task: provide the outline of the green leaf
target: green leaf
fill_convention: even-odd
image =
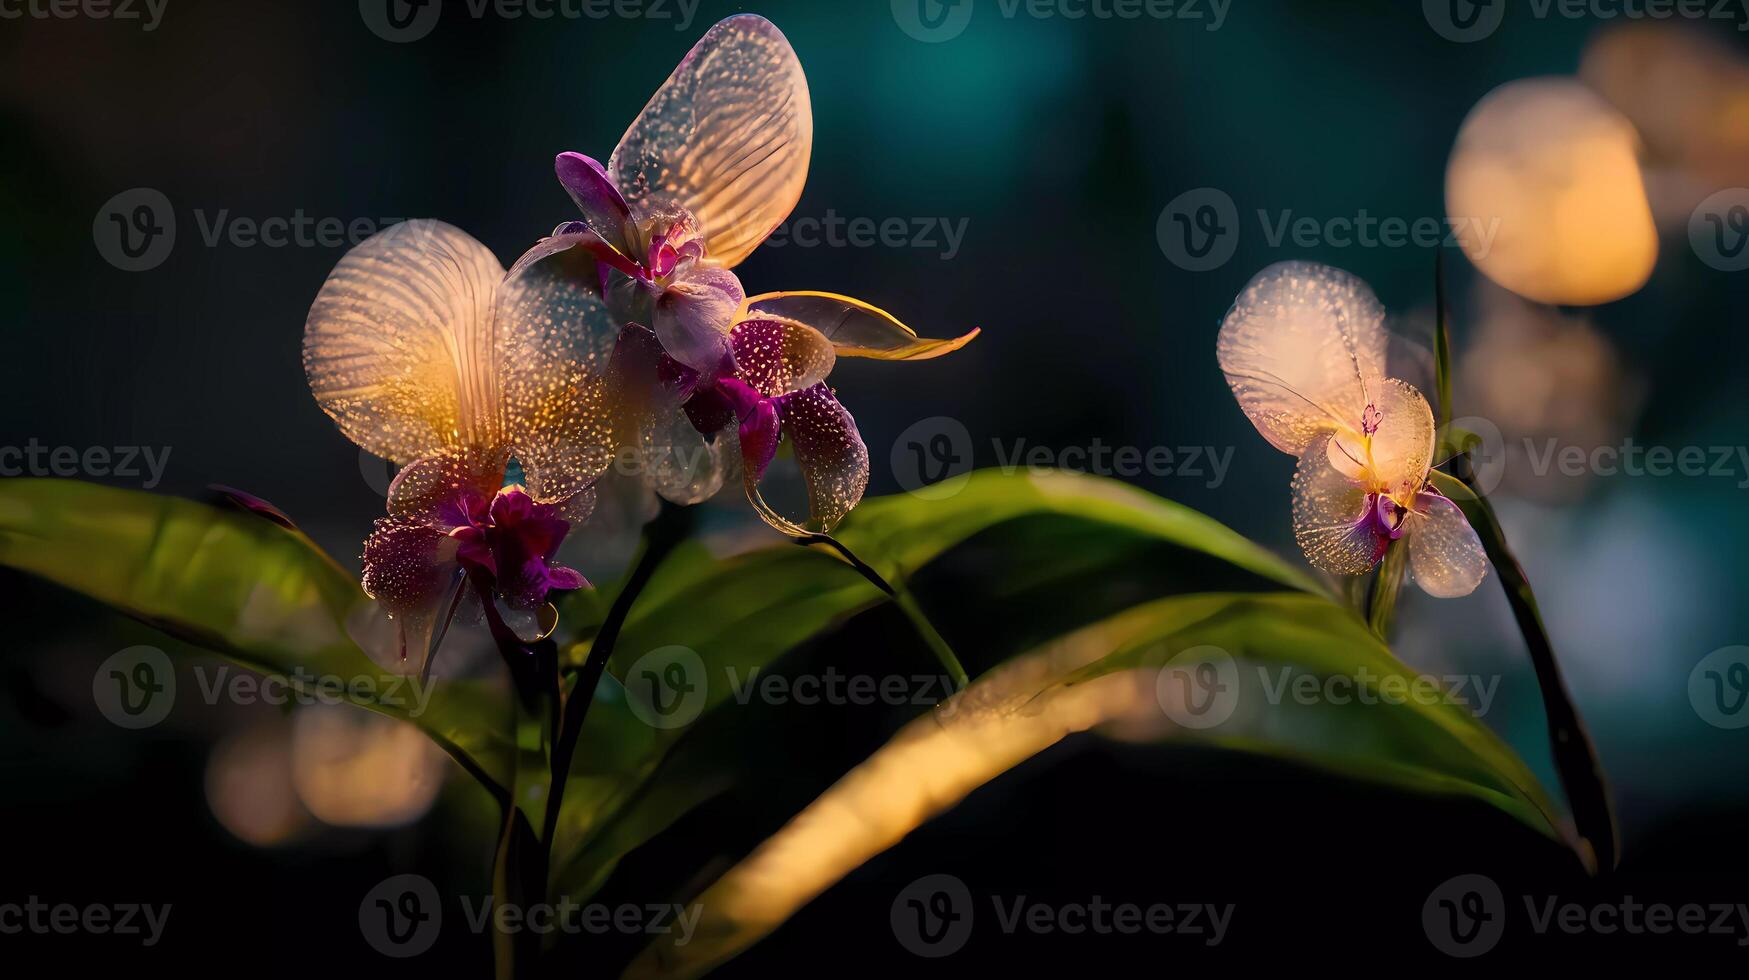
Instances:
[[[0,482],[0,564],[27,572],[86,595],[171,634],[262,673],[283,676],[294,688],[316,678],[340,680],[352,703],[418,725],[494,794],[502,795],[509,784],[513,749],[507,701],[478,682],[435,684],[423,711],[406,693],[410,679],[398,679],[375,664],[347,634],[347,622],[367,601],[356,580],[303,535],[248,513],[176,498],[67,480],[11,479]]]
[[[1207,517],[1112,481],[1070,474],[983,471],[970,476],[957,496],[933,501],[910,495],[865,501],[840,530],[839,537],[885,576],[904,581],[977,678],[1005,669],[1004,663],[1105,622],[1146,615],[1161,602],[1203,603],[1211,620],[1203,629],[1237,654],[1319,673],[1411,677],[1351,610],[1335,602],[1308,576]],[[721,560],[694,546],[671,558],[635,603],[609,669],[620,678],[648,651],[679,644],[698,653],[708,672],[700,717],[689,725],[656,733],[649,757],[614,784],[569,798],[554,880],[559,892],[579,897],[599,888],[621,858],[706,801],[785,761],[772,753],[772,731],[783,732],[779,745],[802,745],[814,734],[756,698],[736,699],[725,677],[838,668],[903,674],[935,663],[881,593],[827,551],[780,546]],[[1346,716],[1320,715],[1315,732],[1330,751],[1291,728],[1232,739],[1236,747],[1304,755],[1310,761],[1374,776],[1383,771],[1406,787],[1479,796],[1548,833],[1547,802],[1523,763],[1460,706],[1410,706]],[[873,645],[877,659],[847,664],[851,651]],[[1171,638],[1164,611],[1154,640]]]
[[[1554,840],[1553,810],[1530,773],[1503,743],[1454,702],[1410,697],[1392,701],[1390,691],[1414,691],[1415,673],[1394,659],[1365,625],[1327,601],[1304,593],[1200,594],[1157,599],[1076,632],[991,672],[931,716],[912,723],[693,900],[704,911],[689,944],[659,940],[626,971],[628,977],[696,977],[754,943],[823,890],[980,786],[1072,733],[1103,723],[1155,724],[1173,738],[1269,755],[1418,793],[1485,800]],[[1202,663],[1219,668],[1219,690],[1202,722],[1176,694]],[[1297,677],[1353,681],[1350,698],[1300,698],[1289,694]]]

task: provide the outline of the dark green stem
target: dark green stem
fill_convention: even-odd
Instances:
[[[658,516],[645,528],[643,551],[616,597],[593,641],[584,663],[576,672],[577,677],[563,703],[558,733],[553,745],[551,787],[548,795],[541,838],[544,855],[549,858],[562,807],[565,786],[589,706],[633,604],[658,567],[689,534],[693,521],[691,509],[663,500]]]
[[[963,689],[969,684],[969,677],[951,647],[934,627],[908,590],[903,585],[896,587],[886,581],[878,572],[857,556],[844,544],[829,534],[817,532],[795,539],[802,545],[822,544],[831,548],[875,587],[891,598],[913,626],[949,674],[958,688]]]
[[[1619,834],[1607,786],[1591,738],[1565,684],[1534,595],[1523,570],[1507,544],[1500,524],[1486,496],[1459,478],[1434,470],[1429,475],[1434,488],[1457,504],[1479,536],[1501,582],[1534,666],[1544,704],[1553,759],[1573,816],[1576,834],[1590,855],[1581,854],[1593,871],[1613,871],[1619,858]],[[1467,470],[1467,457],[1460,457],[1453,463]]]
[[[1367,597],[1367,619],[1374,632],[1383,640],[1388,639],[1388,634],[1408,566],[1406,540],[1401,539],[1392,542],[1380,564]]]

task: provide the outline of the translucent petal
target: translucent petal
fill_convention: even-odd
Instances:
[[[366,541],[363,558],[363,587],[397,625],[397,639],[388,655],[375,658],[385,666],[411,673],[423,670],[431,637],[440,617],[447,612],[459,582],[460,566],[455,560],[456,542],[440,530],[429,525],[390,518],[377,521],[373,532]]]
[[[505,441],[524,470],[526,487],[537,500],[553,503],[571,497],[590,485],[612,461],[613,444],[606,387],[609,362],[619,329],[601,296],[599,266],[588,249],[575,248],[516,263],[515,272],[501,285],[496,317]]]
[[[1339,428],[1359,429],[1369,394],[1376,392],[1384,376],[1387,346],[1383,309],[1367,284],[1347,272],[1312,263],[1286,261],[1259,272],[1239,296],[1221,328],[1217,345],[1218,360],[1243,411],[1266,439],[1283,452],[1301,456],[1320,433]]]
[[[801,525],[775,512],[760,496],[751,476],[746,479],[749,498],[762,518],[779,530],[793,535],[832,530],[861,499],[869,478],[869,455],[852,418],[825,384],[818,384],[776,399],[782,434],[790,440],[808,491],[810,518]]]
[[[826,292],[801,291],[768,293],[748,299],[745,307],[749,315],[763,315],[802,323],[814,328],[830,340],[840,356],[864,357],[891,360],[919,360],[937,357],[961,349],[981,332],[976,328],[954,339],[923,339],[890,313],[854,298]]]
[[[809,387],[824,380],[832,370],[836,359],[832,345],[819,331],[799,323],[770,319],[753,319],[737,323],[729,335],[740,379],[765,396],[775,396]]]
[[[496,394],[491,311],[495,289],[505,270],[489,250],[460,230],[438,221],[416,220],[396,224],[359,244],[344,256],[323,285],[308,315],[304,343],[305,369],[314,397],[348,437],[370,453],[405,464],[459,444],[491,445],[497,439]]]
[[[399,522],[424,524],[443,532],[484,519],[495,496],[504,483],[507,455],[501,451],[463,448],[449,451],[417,461],[402,469],[390,486],[387,503],[390,518]]]
[[[1406,519],[1411,572],[1418,585],[1430,595],[1442,598],[1453,598],[1471,594],[1484,578],[1487,570],[1487,557],[1479,538],[1457,505],[1445,497],[1432,493],[1423,493]]]
[[[725,269],[700,269],[669,285],[657,300],[653,327],[665,351],[672,357],[713,380],[724,371],[728,346],[727,335],[744,294],[735,274]]]
[[[696,216],[707,238],[707,261],[726,268],[738,264],[786,218],[801,195],[811,154],[812,120],[809,92],[801,65],[783,34],[765,18],[738,14],[714,25],[685,57],[626,132],[609,161],[609,171],[635,212],[642,215],[679,206]]]
[[[677,504],[688,505],[699,503],[715,495],[725,483],[729,464],[737,450],[728,434],[733,429],[708,437],[699,433],[685,413],[677,407],[654,414],[645,422],[639,442],[639,457],[646,481],[661,496]]]
[[[1355,575],[1369,570],[1380,556],[1380,541],[1366,520],[1370,504],[1365,489],[1330,465],[1325,440],[1332,438],[1326,434],[1300,458],[1292,483],[1293,519],[1296,540],[1312,566],[1340,575]]]
[[[1341,430],[1332,435],[1330,463],[1343,474],[1364,484],[1365,489],[1397,496],[1402,501],[1409,499],[1424,483],[1431,464],[1435,438],[1435,424],[1431,409],[1426,400],[1414,387],[1395,379],[1385,379],[1378,388],[1376,399],[1368,404],[1372,411],[1366,416],[1378,426],[1369,438],[1352,430]]]

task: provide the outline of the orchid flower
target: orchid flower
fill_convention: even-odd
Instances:
[[[351,249],[328,277],[309,312],[304,343],[305,370],[316,401],[352,442],[403,467],[388,490],[387,511],[363,546],[363,587],[398,624],[399,665],[425,665],[432,630],[446,628],[458,614],[504,616],[527,632],[550,592],[584,588],[583,576],[552,561],[570,526],[589,515],[593,482],[611,459],[601,398],[611,336],[591,337],[593,297],[536,270],[511,278],[486,246],[441,221],[416,220],[392,226]]]
[[[1364,574],[1382,558],[1393,540],[1406,539],[1410,570],[1421,589],[1439,598],[1469,595],[1484,577],[1487,565],[1483,547],[1458,506],[1428,485],[1435,443],[1435,420],[1426,398],[1412,385],[1386,376],[1387,338],[1384,309],[1368,286],[1347,272],[1312,263],[1286,262],[1264,269],[1245,287],[1220,329],[1217,351],[1222,370],[1243,411],[1267,441],[1299,460],[1293,481],[1293,517],[1296,539],[1312,566],[1340,575]]]
[[[792,47],[773,24],[755,15],[736,15],[713,26],[686,56],[628,129],[606,165],[577,152],[557,157],[556,174],[584,217],[561,225],[523,260],[541,264],[562,253],[594,265],[578,275],[595,279],[610,318],[622,327],[612,369],[617,440],[641,453],[646,480],[659,494],[681,503],[696,503],[719,490],[738,441],[749,497],[764,520],[789,534],[829,529],[859,501],[868,479],[868,454],[852,419],[823,382],[838,355],[909,361],[938,356],[968,344],[976,330],[954,340],[927,340],[870,303],[821,292],[774,293],[748,298],[733,270],[787,217],[801,196],[811,153],[813,121],[806,78]],[[784,436],[790,440],[809,490],[810,514],[805,525],[781,516],[761,499],[756,486]]]

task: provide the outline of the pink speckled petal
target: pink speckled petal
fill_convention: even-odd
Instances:
[[[749,497],[761,517],[780,531],[798,536],[814,531],[831,531],[861,499],[869,478],[869,455],[851,416],[824,383],[774,399],[783,435],[789,438],[808,491],[810,518],[799,524],[775,512],[759,494],[750,475],[747,484]]]
[[[387,504],[390,519],[398,522],[424,524],[443,532],[482,521],[502,484],[509,455],[501,450],[457,449],[414,462],[400,471],[390,485]]]
[[[763,395],[776,396],[810,387],[822,381],[830,374],[837,358],[832,345],[819,331],[800,323],[764,318],[741,321],[729,333],[739,378]]]
[[[396,653],[385,665],[413,672],[423,668],[432,632],[440,616],[446,613],[462,570],[455,557],[458,543],[435,527],[392,519],[380,519],[366,542],[363,557],[363,587],[398,626]]]

